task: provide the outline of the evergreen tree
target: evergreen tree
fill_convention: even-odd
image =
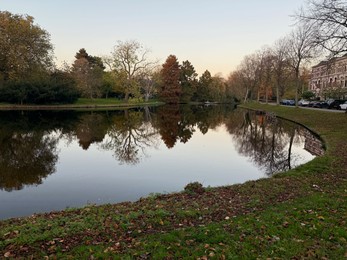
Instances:
[[[194,94],[195,94],[197,85],[197,79],[196,81],[197,74],[195,70],[193,65],[187,60],[182,63],[180,73],[180,80],[182,91],[181,98],[181,102],[183,103],[187,103],[191,101]]]
[[[211,98],[210,91],[210,87],[213,80],[211,74],[208,70],[206,70],[199,79],[199,82],[197,92],[197,100],[200,101],[207,101]]]
[[[89,55],[83,47],[76,53],[75,57],[76,59],[73,65],[73,74],[77,84],[78,89],[83,97],[92,98],[99,97],[101,93],[101,89],[103,78],[103,71],[105,68],[102,61],[100,57],[92,56]]]
[[[179,79],[180,79],[180,67],[178,62],[176,56],[172,55],[170,55],[167,59],[165,63],[163,64],[161,72],[162,82],[162,86],[161,86],[159,94],[161,99],[165,102],[170,103],[179,103],[180,98],[182,90],[181,87]]]

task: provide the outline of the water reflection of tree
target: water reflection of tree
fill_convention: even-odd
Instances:
[[[174,147],[178,141],[184,143],[189,142],[195,131],[200,130],[203,134],[224,124],[230,133],[236,141],[238,151],[252,159],[259,168],[263,168],[268,175],[290,169],[297,158],[293,157],[292,148],[293,144],[300,141],[302,130],[289,122],[265,115],[241,110],[236,110],[228,106],[176,106],[172,105],[155,108],[129,109],[121,111],[76,112],[70,111],[53,112],[53,111],[0,112],[0,189],[20,189],[25,185],[40,184],[44,178],[55,172],[55,165],[58,159],[57,144],[60,139],[78,140],[83,149],[88,149],[91,143],[95,143],[98,148],[113,151],[115,157],[120,163],[135,164],[145,155],[148,147],[156,147],[160,137],[168,148]],[[307,142],[307,149],[314,150],[319,150],[319,144],[310,136],[310,142]]]
[[[292,148],[293,144],[299,142],[300,138],[297,133],[298,129],[298,126],[287,121],[278,119],[274,117],[266,115],[263,113],[246,112],[241,110],[233,113],[233,115],[226,124],[228,130],[233,136],[237,145],[238,152],[247,156],[253,160],[259,168],[264,169],[267,175],[271,175],[274,173],[288,170],[292,168],[292,162],[298,158],[293,158]]]
[[[102,142],[105,136],[110,125],[110,121],[106,113],[89,112],[84,114],[80,117],[79,121],[76,126],[75,134],[79,141],[79,143],[84,150],[87,150],[92,143],[98,143]]]
[[[69,129],[69,125],[77,119],[70,112],[66,112],[28,111],[0,111],[0,188],[8,191],[21,189],[26,185],[36,185],[41,183],[44,178],[55,172],[55,166],[58,159],[58,153],[57,148],[58,136],[49,133],[54,132],[59,132],[60,129]]]
[[[178,138],[179,132],[179,123],[181,119],[181,117],[179,109],[179,105],[165,105],[167,106],[162,106],[157,109],[157,125],[156,125],[159,130],[159,132],[163,141],[166,145],[169,148],[173,148]]]
[[[114,151],[114,156],[118,159],[120,163],[132,164],[136,164],[139,162],[142,155],[146,155],[145,151],[146,147],[156,146],[156,131],[151,125],[150,121],[144,122],[144,114],[147,115],[147,120],[150,120],[149,114],[146,114],[147,110],[145,112],[133,110],[125,110],[121,115],[113,118],[113,124],[108,130],[107,134],[108,136],[101,146],[104,150],[110,150]],[[143,154],[138,154],[140,150]]]
[[[155,127],[158,128],[162,139],[168,148],[174,147],[177,141],[184,143],[188,142],[192,137],[197,128],[205,135],[209,129],[214,129],[223,123],[225,118],[230,111],[234,109],[229,106],[202,106],[204,105],[194,106],[167,105],[157,108],[157,118]]]
[[[27,132],[29,133],[9,132],[5,133],[2,129],[0,133],[0,189],[4,189],[8,191],[22,189],[24,185],[40,184],[44,178],[55,172],[55,165],[58,159],[58,156],[56,148],[57,139],[42,132]]]

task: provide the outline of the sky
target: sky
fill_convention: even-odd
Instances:
[[[79,49],[85,48],[90,55],[97,56],[109,55],[118,41],[136,40],[151,51],[148,59],[159,60],[160,64],[164,63],[167,57],[172,54],[176,56],[180,62],[189,60],[200,75],[207,69],[213,74],[220,74],[225,77],[237,67],[245,56],[251,54],[265,46],[271,46],[278,39],[285,36],[293,29],[294,23],[292,15],[304,4],[305,0],[177,0],[173,1],[165,0],[61,0],[57,1],[49,0],[0,0],[0,10],[10,12],[14,14],[27,14],[35,17],[35,23],[50,33],[57,65],[61,65],[65,61],[70,64],[74,61],[74,56]]]

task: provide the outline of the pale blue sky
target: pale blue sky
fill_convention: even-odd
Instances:
[[[162,64],[169,54],[175,54],[180,61],[189,60],[200,74],[207,69],[213,74],[220,73],[226,77],[231,71],[235,69],[245,55],[250,54],[266,45],[272,45],[276,40],[290,32],[294,23],[291,15],[303,4],[304,0],[179,0],[172,1],[156,0],[5,0],[0,0],[0,10],[18,14],[28,14],[34,17],[37,24],[49,32],[55,49],[56,63],[61,64],[65,59],[69,64],[73,62],[75,53],[81,48],[85,48],[90,55],[109,55],[117,41],[136,40],[151,50],[151,58],[159,59]]]

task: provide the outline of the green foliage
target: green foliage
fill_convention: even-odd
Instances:
[[[132,40],[124,42],[120,41],[119,40],[112,53],[113,65],[114,70],[118,73],[124,74],[126,79],[123,85],[124,93],[124,98],[126,102],[127,102],[131,95],[138,98],[140,97],[140,87],[139,80],[142,74],[151,69],[153,62],[148,61],[147,57],[149,50],[145,49],[139,42]]]
[[[6,81],[11,80],[22,80],[26,78],[37,71],[44,71],[52,67],[52,53],[53,47],[50,41],[50,37],[49,33],[34,23],[34,19],[32,16],[24,15],[15,15],[5,11],[0,11],[0,26],[1,30],[0,37],[0,78]]]
[[[101,58],[96,56],[92,56],[88,54],[86,50],[83,48],[79,50],[80,51],[76,53],[75,58],[78,60],[83,58],[87,60],[90,65],[90,66],[94,67],[98,67],[103,70],[105,69],[105,67]]]
[[[76,101],[79,96],[78,92],[75,86],[74,80],[67,74],[62,72],[56,72],[52,73],[48,79],[35,80],[31,81],[9,81],[5,83],[2,87],[0,91],[0,101],[12,103],[23,104],[47,104],[68,103],[72,103]]]
[[[108,99],[110,97],[124,98],[124,85],[126,80],[126,76],[124,74],[116,72],[117,71],[107,71],[103,73],[103,80],[101,88],[101,96],[104,98]]]
[[[312,91],[306,91],[302,93],[302,98],[305,99],[312,99],[316,96],[315,95]]]
[[[205,189],[204,189],[202,184],[198,182],[194,182],[187,184],[184,189],[186,192],[191,193],[195,193],[200,194],[204,193]]]
[[[193,65],[187,60],[188,61],[184,61],[180,67],[180,83],[182,90],[181,99],[180,97],[181,103],[188,103],[193,100],[192,99],[196,91],[197,85],[197,81],[196,76],[197,78],[197,73],[196,73]]]
[[[346,88],[339,86],[341,85],[337,86],[335,85],[337,84],[333,84],[336,86],[330,87],[325,89],[322,94],[323,94],[324,98],[329,99],[327,98],[340,99],[344,99],[347,93],[347,92]]]
[[[210,101],[212,97],[210,92],[210,88],[213,80],[212,79],[211,73],[207,70],[206,70],[199,79],[199,81],[196,96],[196,100],[201,101]]]
[[[82,48],[76,53],[75,57],[76,59],[72,67],[72,74],[75,80],[80,93],[82,97],[95,98],[101,96],[101,91],[103,83],[103,71],[105,68],[102,61],[100,57],[92,56],[88,54],[84,48]]]

